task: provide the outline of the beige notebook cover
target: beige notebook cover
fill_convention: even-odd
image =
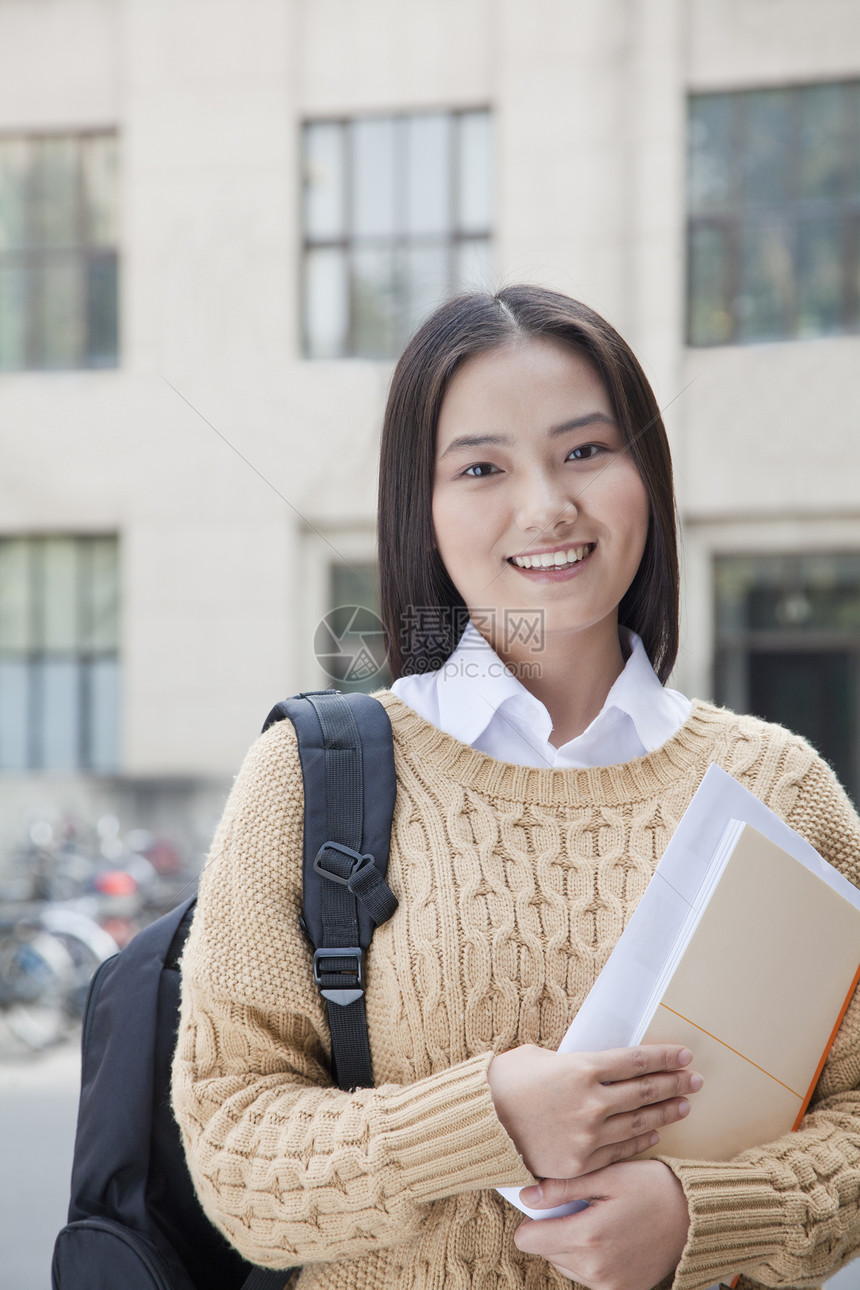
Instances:
[[[692,1111],[684,1121],[661,1130],[661,1143],[649,1153],[692,1159],[728,1159],[748,1147],[770,1141],[795,1128],[802,1114],[857,980],[860,960],[860,911],[787,852],[746,824],[641,1041],[685,1043],[694,1054],[693,1066],[704,1075],[704,1087],[691,1099]]]

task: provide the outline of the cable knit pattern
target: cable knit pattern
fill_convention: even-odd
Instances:
[[[688,722],[661,749],[628,764],[582,770],[544,770],[498,762],[437,730],[388,692],[380,693],[393,724],[398,786],[388,878],[401,907],[376,934],[369,956],[367,1006],[376,1088],[348,1093],[330,1087],[328,1030],[312,974],[310,950],[296,927],[301,902],[302,786],[294,733],[286,721],[273,727],[251,747],[214,841],[184,962],[182,1019],[174,1075],[174,1106],[199,1194],[208,1213],[247,1257],[272,1268],[301,1264],[300,1290],[489,1290],[570,1285],[546,1263],[516,1250],[512,1236],[522,1217],[493,1190],[496,1184],[527,1185],[532,1178],[494,1113],[485,1073],[492,1054],[526,1042],[555,1048],[614,946],[679,820],[711,761],[735,775],[860,886],[860,823],[829,769],[802,740],[774,726],[696,702]],[[854,1000],[800,1132],[727,1163],[667,1161],[683,1184],[691,1210],[690,1237],[675,1279],[676,1290],[697,1290],[740,1271],[749,1284],[809,1286],[834,1273],[860,1240],[860,1005]]]

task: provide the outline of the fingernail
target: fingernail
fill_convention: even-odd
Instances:
[[[542,1187],[539,1185],[530,1185],[520,1191],[520,1198],[526,1205],[532,1205],[539,1204],[543,1197]]]
[[[678,1110],[679,1116],[684,1117],[689,1113],[690,1107],[690,1103],[685,1099],[680,1099],[678,1106]]]
[[[690,1078],[690,1087],[692,1091],[697,1091],[703,1086],[703,1079],[701,1075],[697,1073],[693,1073]]]
[[[683,1066],[689,1064],[693,1055],[691,1051],[687,1049],[682,1049],[678,1058],[678,1063]]]
[[[660,1142],[660,1137],[657,1132],[653,1132],[650,1137],[649,1145],[653,1146]]]

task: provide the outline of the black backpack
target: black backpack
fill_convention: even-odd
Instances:
[[[291,1272],[255,1268],[239,1255],[209,1221],[196,1199],[170,1103],[170,1073],[177,1032],[180,986],[179,960],[193,918],[193,897],[138,934],[128,947],[100,966],[90,986],[82,1032],[82,1078],[68,1220],[56,1239],[52,1267],[52,1290],[264,1290],[282,1290]],[[275,706],[262,729],[287,716],[296,727],[305,795],[302,925],[314,946],[314,978],[328,1004],[334,1076],[342,1089],[373,1084],[364,1003],[364,959],[375,927],[392,915],[398,903],[385,882],[395,790],[391,728],[385,708],[367,695],[323,691],[303,694]]]

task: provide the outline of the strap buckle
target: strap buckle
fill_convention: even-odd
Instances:
[[[345,1007],[364,995],[364,951],[360,946],[325,949],[317,949],[314,954],[313,964],[314,978],[322,996],[331,1002]],[[323,966],[323,961],[342,960],[343,966]],[[339,983],[333,987],[327,983],[333,975]]]
[[[319,849],[313,863],[314,870],[326,879],[347,887],[356,873],[367,865],[374,864],[374,857],[370,854],[362,854],[342,844],[332,841],[326,841]],[[350,869],[344,877],[325,864],[326,857],[332,852],[344,857],[352,862]]]

